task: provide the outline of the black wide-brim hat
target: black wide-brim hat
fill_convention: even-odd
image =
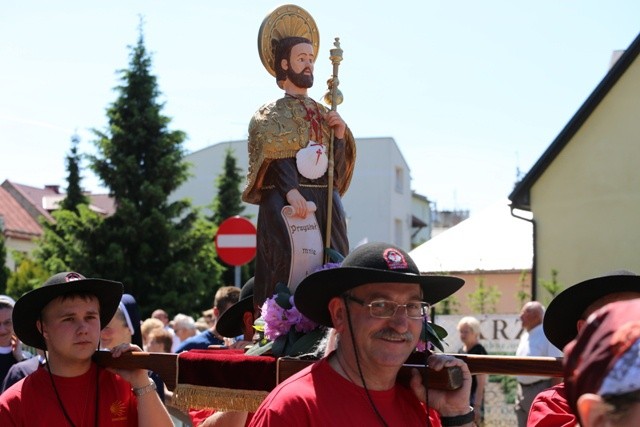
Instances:
[[[100,328],[104,328],[110,322],[118,307],[123,291],[122,283],[103,279],[87,278],[77,272],[63,272],[50,277],[42,286],[25,294],[16,302],[12,316],[14,330],[19,339],[24,343],[35,348],[46,350],[46,346],[44,338],[38,329],[36,323],[40,318],[43,308],[50,302],[56,298],[68,294],[90,294],[95,295],[100,305]]]
[[[243,333],[243,316],[246,311],[253,312],[254,308],[253,296],[254,278],[252,277],[245,283],[240,292],[239,301],[234,304],[221,314],[216,323],[216,331],[224,337],[231,338],[237,337]]]
[[[388,243],[372,242],[360,246],[344,258],[340,267],[322,270],[313,273],[306,277],[298,286],[294,295],[294,303],[298,310],[308,318],[322,325],[332,327],[331,317],[328,308],[329,301],[351,289],[366,284],[403,283],[420,285],[424,301],[432,305],[451,295],[463,286],[464,280],[458,277],[439,275],[421,275],[415,263],[404,250]]]
[[[562,350],[565,346],[577,336],[577,322],[582,318],[585,311],[588,307],[599,299],[610,294],[622,292],[640,292],[640,276],[628,271],[619,270],[604,276],[590,279],[571,286],[560,293],[551,301],[545,313],[543,324],[543,329],[546,336],[553,345]]]

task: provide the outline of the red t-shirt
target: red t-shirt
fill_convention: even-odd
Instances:
[[[0,426],[64,426],[68,424],[53,388],[47,369],[40,369],[13,385],[0,395]],[[129,383],[120,377],[106,370],[101,368],[99,376],[99,426],[138,426],[137,402]],[[77,377],[62,377],[53,375],[54,383],[65,409],[75,426],[93,427],[95,422],[96,376],[97,365],[92,363],[88,372]]]
[[[364,389],[347,380],[333,370],[325,358],[295,374],[276,387],[261,404],[250,423],[250,427],[267,426],[310,426],[354,427],[359,426],[380,425],[380,421],[367,397]],[[425,408],[410,389],[397,384],[392,389],[384,391],[369,391],[376,408],[388,426],[425,426],[427,414]],[[435,411],[430,411],[431,425],[437,427],[441,425],[438,417]]]
[[[210,409],[197,409],[191,408],[188,413],[192,423],[193,427],[198,427],[212,415],[218,411]],[[254,413],[249,412],[246,420],[244,426],[248,426]]]
[[[577,425],[577,421],[576,417],[572,412],[567,400],[564,382],[559,384],[545,390],[538,394],[534,400],[529,412],[527,423],[527,427],[572,427]]]

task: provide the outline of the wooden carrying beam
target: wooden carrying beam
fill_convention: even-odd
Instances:
[[[562,359],[546,357],[525,357],[452,354],[467,363],[471,372],[475,374],[534,375],[539,376],[562,377]],[[118,358],[112,358],[109,351],[97,351],[93,359],[100,365],[105,367],[135,369],[148,369],[157,372],[171,391],[177,387],[178,355],[170,353],[158,353],[136,352],[125,354]],[[413,367],[420,369],[426,384],[431,388],[438,389],[454,389],[460,387],[462,383],[462,377],[460,369],[449,369],[438,372],[433,371],[420,365],[405,364],[401,370],[399,376],[400,381],[406,383],[410,377],[410,372]],[[278,383],[314,362],[314,361],[280,358],[277,363],[277,379]]]
[[[423,383],[428,385],[431,389],[453,390],[462,386],[463,377],[461,369],[457,367],[448,368],[440,371],[434,371],[424,367],[424,365],[406,364],[402,366],[398,375],[398,381],[408,387],[411,376],[411,372],[413,368],[417,368],[423,375]],[[277,382],[279,383],[306,367],[313,363],[314,361],[283,358],[279,358],[277,364]]]
[[[159,375],[169,390],[175,390],[177,384],[178,362],[178,355],[173,353],[163,353],[133,352],[124,354],[117,358],[113,358],[110,352],[101,350],[94,354],[93,359],[98,365],[111,368],[138,369],[145,369],[153,371]]]

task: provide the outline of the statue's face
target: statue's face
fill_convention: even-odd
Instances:
[[[315,58],[312,45],[305,43],[301,43],[292,47],[289,61],[283,60],[282,67],[286,71],[287,77],[295,86],[302,88],[310,88],[313,84],[313,74]]]

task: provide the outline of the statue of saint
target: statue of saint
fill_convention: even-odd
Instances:
[[[331,229],[330,247],[345,256],[349,249],[345,216],[340,197],[348,190],[355,163],[355,141],[345,122],[336,111],[330,111],[307,95],[314,82],[314,67],[318,49],[318,34],[313,20],[303,9],[289,5],[278,8],[266,17],[260,30],[259,49],[262,61],[269,72],[275,76],[279,87],[284,90],[284,97],[261,106],[251,119],[249,127],[249,163],[247,183],[241,198],[246,202],[259,205],[257,228],[257,248],[254,293],[254,302],[258,307],[273,294],[277,282],[287,284],[292,262],[292,253],[289,232],[281,213],[284,206],[291,205],[294,215],[303,218],[314,214],[323,237],[329,221]],[[333,193],[328,195],[328,149],[332,129],[334,137]],[[332,198],[331,212],[327,212],[328,197]],[[308,201],[316,204],[315,213],[310,210]]]

